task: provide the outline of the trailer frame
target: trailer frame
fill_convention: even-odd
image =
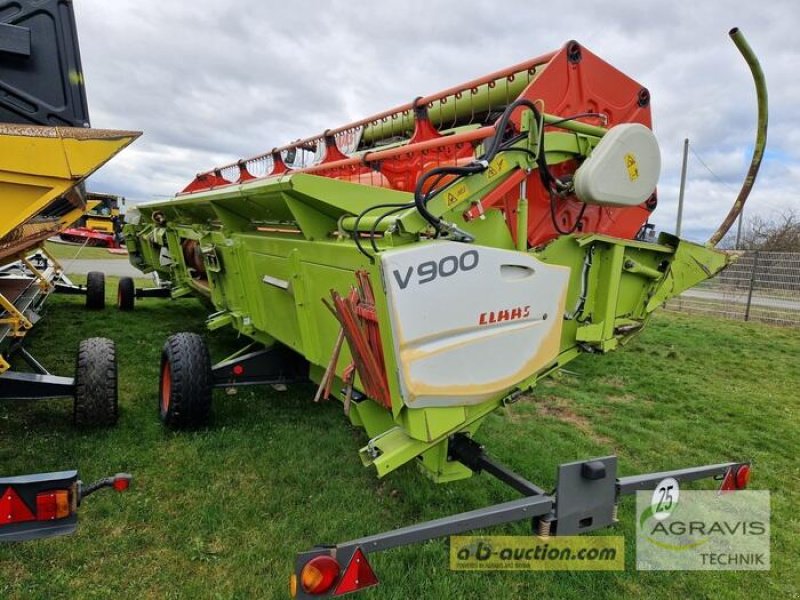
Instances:
[[[290,584],[293,597],[302,600],[340,595],[339,586],[352,562],[358,560],[360,572],[368,574],[362,582],[356,581],[358,591],[378,584],[377,577],[367,561],[368,555],[435,539],[530,519],[532,534],[544,539],[551,536],[583,534],[617,524],[618,505],[622,497],[641,491],[655,489],[665,479],[672,478],[679,482],[691,482],[706,478],[737,481],[736,474],[743,468],[750,469],[750,462],[730,462],[622,477],[617,477],[617,457],[613,455],[565,463],[558,466],[556,489],[549,493],[489,455],[482,446],[465,434],[457,434],[449,439],[450,458],[464,465],[475,473],[485,472],[522,494],[520,498],[330,545],[320,545],[297,554]],[[331,584],[327,592],[308,594],[300,583],[303,570],[309,562],[321,556],[330,557],[340,565],[340,574]]]

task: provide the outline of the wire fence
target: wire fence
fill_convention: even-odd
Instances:
[[[787,253],[754,251],[737,253],[739,259],[714,278],[686,291],[680,296],[669,301],[665,307],[669,310],[705,314],[745,321],[751,320],[790,326],[800,326],[800,253]]]

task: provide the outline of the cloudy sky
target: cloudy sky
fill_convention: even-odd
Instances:
[[[197,172],[335,127],[560,47],[573,38],[651,90],[655,132],[661,144],[663,169],[659,187],[660,203],[654,219],[659,228],[674,231],[683,138],[691,141],[683,236],[703,241],[727,212],[749,164],[755,132],[755,95],[748,69],[726,33],[738,25],[759,56],[766,75],[770,97],[770,129],[767,155],[746,212],[771,217],[790,207],[800,208],[800,43],[795,31],[800,21],[800,4],[796,0],[675,2],[613,1],[564,5],[528,1],[414,0],[355,1],[179,0],[74,0],[93,127],[143,130],[144,136],[91,179],[90,189],[125,195],[132,202],[170,196],[187,184]]]

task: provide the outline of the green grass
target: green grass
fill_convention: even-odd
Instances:
[[[97,494],[82,507],[80,529],[71,537],[0,546],[0,598],[285,598],[295,553],[318,543],[340,541],[513,498],[515,494],[484,475],[437,487],[409,465],[381,481],[361,465],[356,450],[367,441],[363,433],[349,426],[338,403],[313,404],[310,384],[284,392],[256,388],[233,396],[216,393],[214,423],[204,431],[174,434],[161,428],[155,412],[160,350],[167,335],[182,330],[203,332],[204,309],[195,300],[143,300],[132,313],[84,311],[82,298],[53,296],[46,317],[31,334],[28,347],[56,373],[71,374],[78,338],[104,334],[117,340],[120,371],[121,422],[115,430],[88,432],[70,428],[70,401],[0,404],[0,463],[4,475],[78,467],[85,481],[124,470],[135,474],[133,487],[127,495]],[[533,480],[551,487],[558,463],[617,452],[623,475],[748,457],[755,463],[752,487],[772,490],[772,570],[768,572],[637,572],[634,568],[634,506],[631,498],[621,506],[618,532],[626,536],[626,571],[615,573],[545,572],[450,572],[446,539],[374,555],[371,560],[382,583],[363,598],[696,598],[796,598],[800,592],[800,524],[796,512],[800,485],[799,336],[795,330],[664,313],[627,349],[604,357],[584,356],[570,365],[570,372],[541,386],[534,395],[489,418],[477,438],[495,455]],[[232,333],[209,334],[214,356],[220,358],[241,345]],[[527,535],[526,523],[493,529],[495,533]]]
[[[127,254],[117,254],[109,252],[107,248],[96,247],[50,242],[46,242],[45,247],[52,256],[60,261],[68,261],[74,259],[120,259],[127,260]]]

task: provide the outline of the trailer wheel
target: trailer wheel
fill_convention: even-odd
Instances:
[[[119,280],[117,294],[117,305],[120,310],[125,311],[130,311],[134,309],[135,299],[135,289],[134,280],[129,277],[124,277]]]
[[[103,272],[93,271],[88,273],[87,277],[86,292],[86,308],[91,309],[103,309],[105,305],[105,277]]]
[[[213,387],[210,356],[207,348],[201,336],[191,333],[178,333],[168,338],[162,352],[159,394],[159,412],[160,420],[171,429],[182,429],[203,426],[209,422]]]
[[[74,423],[79,426],[106,426],[116,424],[118,417],[118,394],[116,353],[114,341],[106,338],[89,338],[80,342],[76,362],[74,405],[73,415]]]

